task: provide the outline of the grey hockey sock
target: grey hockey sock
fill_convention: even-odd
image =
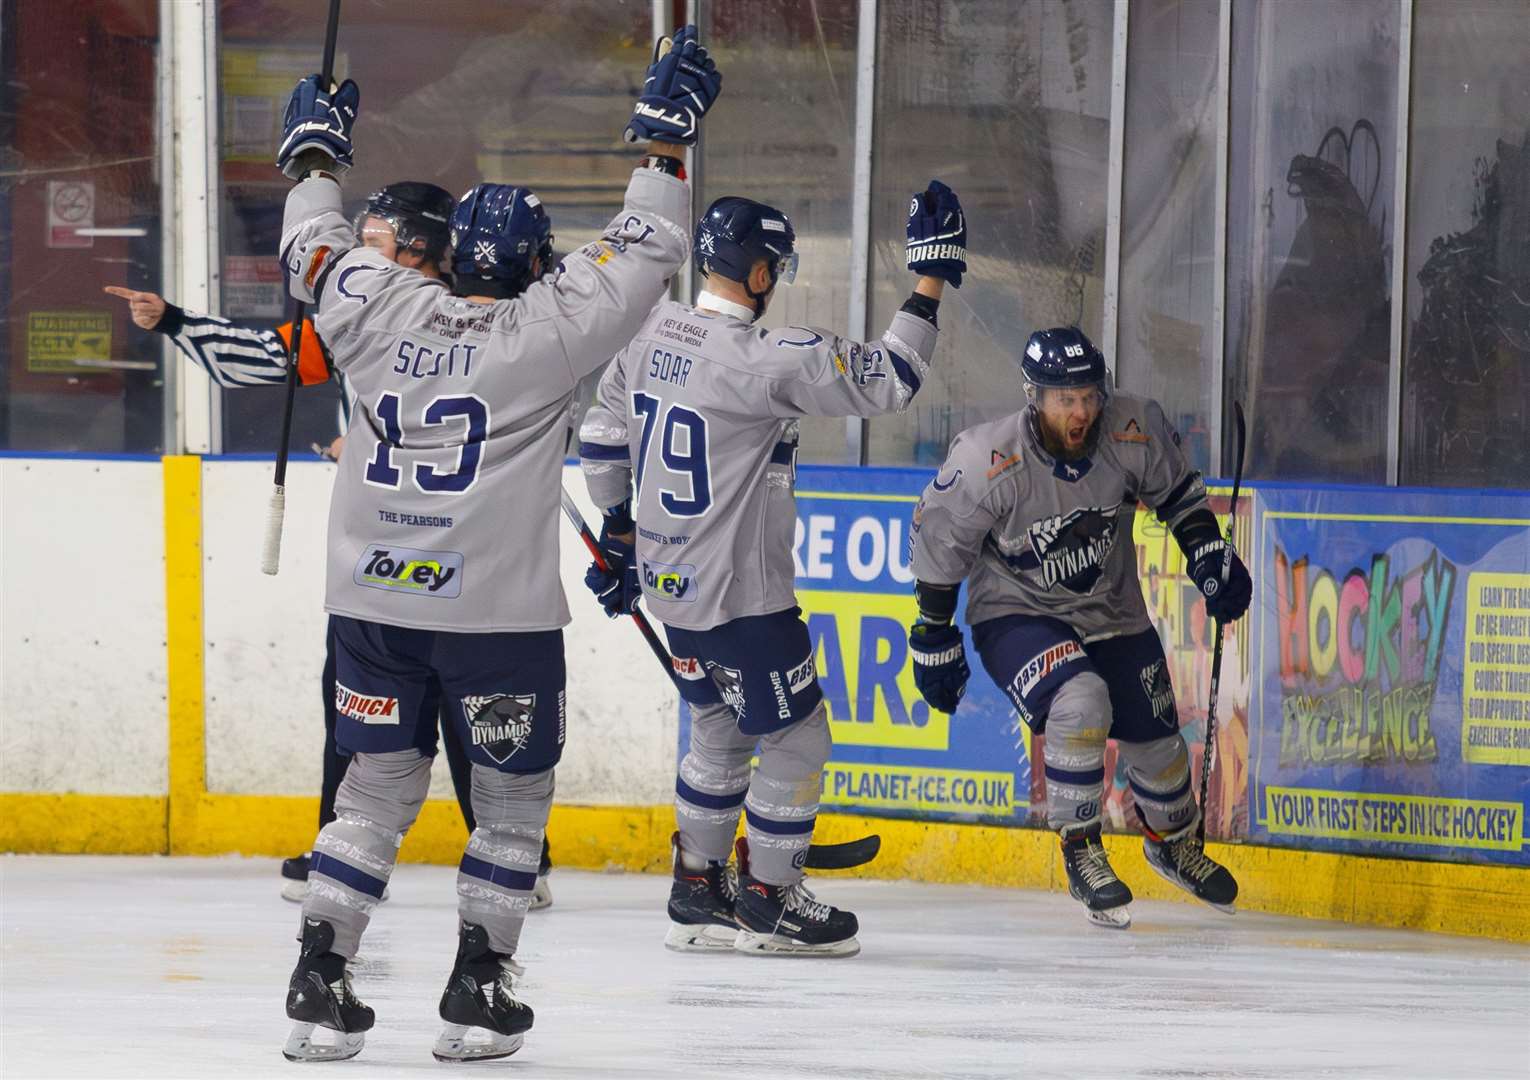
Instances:
[[[706,860],[726,861],[731,851],[750,778],[750,762],[757,739],[739,732],[734,711],[724,704],[692,708],[691,747],[681,763],[677,777],[675,805],[682,858],[690,869],[702,869]]]
[[[1117,748],[1125,761],[1135,803],[1149,827],[1156,832],[1167,835],[1195,821],[1196,807],[1187,747],[1181,734],[1176,732],[1172,736],[1145,743],[1120,743]]]
[[[832,749],[825,706],[821,704],[808,718],[760,739],[760,762],[751,781],[745,803],[747,836],[749,840],[750,876],[770,885],[791,885],[800,882],[819,807],[822,771]]]
[[[513,955],[537,880],[542,841],[554,791],[553,770],[526,774],[502,773],[474,763],[472,770],[472,800],[477,827],[469,839],[458,869],[457,886],[459,914],[463,922],[485,927],[492,950]]]
[[[1047,718],[1044,749],[1048,823],[1057,831],[1091,824],[1099,820],[1104,776],[1104,750],[1112,716],[1107,686],[1096,673],[1086,672],[1070,678],[1056,691]]]

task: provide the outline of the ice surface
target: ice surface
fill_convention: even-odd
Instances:
[[[275,860],[0,856],[4,951],[0,980],[0,1073],[5,1077],[425,1076],[454,1070],[542,1078],[669,1077],[783,1080],[799,1077],[1524,1077],[1530,1074],[1530,949],[1499,943],[1244,913],[1231,918],[1198,906],[1137,902],[1129,932],[1096,929],[1063,894],[819,878],[819,896],[861,915],[863,954],[848,961],[681,955],[664,951],[666,877],[554,871],[555,907],[531,915],[519,957],[529,970],[522,987],[538,1018],[522,1052],[504,1062],[453,1066],[431,1061],[437,1002],[455,950],[454,870],[403,865],[364,942],[354,989],[379,1015],[364,1052],[350,1064],[288,1065],[278,1053],[290,1025],[282,1013],[285,983],[295,957],[298,908],[279,899]]]

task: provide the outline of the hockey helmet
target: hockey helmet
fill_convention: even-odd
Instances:
[[[765,204],[737,196],[725,196],[714,201],[697,224],[693,245],[695,264],[704,276],[715,275],[741,283],[755,304],[756,320],[764,312],[764,300],[779,280],[790,284],[795,280],[798,258],[794,248],[795,236],[791,223],[785,214]],[[770,287],[758,294],[748,286],[748,277],[756,262],[766,260],[770,276]]]
[[[1020,364],[1028,395],[1033,397],[1036,389],[1098,387],[1102,394],[1108,391],[1109,375],[1103,355],[1084,333],[1076,327],[1059,327],[1035,331],[1030,335]]]
[[[392,227],[395,242],[400,250],[416,250],[428,260],[436,261],[444,257],[448,242],[449,222],[455,201],[448,191],[430,183],[411,181],[404,181],[385,186],[368,197],[365,207],[357,216],[354,223],[358,241],[365,242],[364,228],[368,218],[382,219]]]
[[[527,188],[483,182],[467,192],[457,204],[449,222],[454,290],[460,295],[481,295],[505,298],[517,296],[536,278],[532,263],[540,256],[542,273],[551,269],[553,237],[550,220],[538,197]]]

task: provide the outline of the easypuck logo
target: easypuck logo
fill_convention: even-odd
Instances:
[[[356,585],[390,591],[445,598],[458,598],[461,594],[463,555],[453,552],[436,552],[373,544],[367,547],[356,564],[353,580]]]
[[[367,695],[359,693],[337,682],[335,689],[335,705],[337,713],[365,724],[378,725],[396,725],[400,723],[397,697]]]

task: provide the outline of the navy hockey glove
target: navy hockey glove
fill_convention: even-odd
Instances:
[[[586,585],[594,593],[609,617],[614,618],[634,611],[641,596],[641,589],[635,563],[633,544],[610,537],[604,527],[598,544],[609,569],[602,570],[593,560],[585,576]]]
[[[933,708],[945,713],[954,713],[965,691],[971,673],[966,658],[962,632],[955,625],[941,625],[919,622],[911,628],[909,640],[913,659],[915,684],[924,700]]]
[[[696,143],[699,121],[715,101],[720,91],[722,76],[705,48],[698,42],[696,26],[689,24],[676,33],[667,52],[662,50],[666,39],[659,42],[645,76],[643,92],[635,104],[632,117],[623,133],[627,143],[654,139],[689,146]]]
[[[906,264],[908,269],[922,275],[938,278],[955,287],[960,287],[962,275],[967,269],[966,260],[967,230],[963,211],[957,195],[939,180],[931,180],[927,190],[912,196],[906,230]]]
[[[350,135],[359,103],[359,88],[349,78],[332,93],[319,87],[320,75],[311,75],[299,81],[289,100],[284,117],[284,135],[277,154],[276,164],[287,177],[298,180],[313,165],[304,159],[306,155],[319,154],[333,162],[333,171],[342,172],[352,166],[352,145]]]
[[[1222,580],[1224,553],[1227,549],[1225,539],[1207,539],[1195,545],[1188,558],[1187,573],[1203,594],[1208,615],[1219,622],[1228,623],[1235,621],[1244,615],[1251,601],[1252,587],[1250,575],[1235,550],[1231,552],[1231,562],[1226,582]]]

